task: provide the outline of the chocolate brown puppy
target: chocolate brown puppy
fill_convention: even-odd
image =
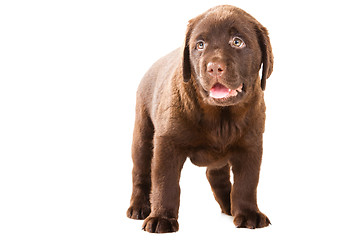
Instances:
[[[206,173],[216,200],[225,214],[233,215],[235,227],[260,228],[268,226],[270,221],[257,207],[257,188],[262,157],[262,149],[265,118],[265,106],[263,92],[268,78],[273,70],[273,56],[267,30],[258,21],[241,9],[226,5],[213,8],[189,21],[183,47],[176,50],[157,61],[144,76],[137,91],[136,114],[132,148],[133,168],[133,190],[130,207],[127,212],[128,217],[135,219],[145,219],[143,229],[149,232],[161,233],[178,231],[179,226],[177,221],[180,197],[179,179],[184,162],[188,157],[195,165],[208,167]],[[232,185],[230,180],[230,169],[234,176]],[[259,73],[262,65],[261,79]]]

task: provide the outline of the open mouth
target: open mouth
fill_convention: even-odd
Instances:
[[[226,99],[231,97],[235,97],[242,93],[244,85],[242,83],[236,90],[230,89],[219,83],[217,83],[210,89],[209,94],[209,96],[215,99],[220,100]]]

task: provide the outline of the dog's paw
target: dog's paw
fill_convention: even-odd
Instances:
[[[251,229],[267,227],[270,223],[270,221],[267,216],[259,211],[246,211],[246,212],[236,215],[234,219],[234,223],[237,228],[247,228]]]
[[[143,220],[144,219],[150,214],[151,210],[149,205],[137,206],[132,206],[134,205],[130,206],[128,210],[127,211],[127,217],[132,218],[130,219],[134,219]]]
[[[143,230],[144,230],[151,233],[165,233],[174,232],[178,231],[179,227],[177,220],[175,218],[157,217],[149,217],[145,219],[143,226]]]

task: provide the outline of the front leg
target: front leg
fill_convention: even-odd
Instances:
[[[178,222],[177,222],[180,199],[180,188],[179,183],[181,170],[186,159],[186,155],[181,151],[177,147],[170,139],[163,137],[155,137],[154,142],[154,155],[151,176],[152,182],[151,205],[151,214],[144,220],[143,229],[152,233],[162,233],[178,231]]]
[[[230,211],[231,207],[230,202],[230,195],[232,186],[230,180],[230,168],[228,164],[222,168],[218,169],[207,169],[206,174],[215,198],[216,200],[219,204],[223,213],[230,215],[231,215]]]
[[[266,215],[260,212],[257,205],[257,188],[259,177],[262,153],[262,147],[242,150],[238,155],[233,157],[231,161],[234,178],[234,182],[231,194],[231,212],[234,217],[234,223],[236,227],[241,228],[252,228],[250,229],[260,228],[268,226],[270,222]]]

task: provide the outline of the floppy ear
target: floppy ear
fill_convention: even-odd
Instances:
[[[191,68],[190,59],[189,46],[185,43],[184,49],[183,52],[183,78],[184,82],[188,82],[191,78]]]
[[[263,63],[262,70],[261,87],[263,91],[265,90],[267,77],[268,78],[269,78],[273,70],[273,58],[272,49],[269,38],[267,29],[260,24],[257,24],[257,29],[258,41],[261,49],[262,55],[262,65]]]
[[[183,78],[184,82],[188,82],[191,78],[191,68],[190,55],[189,44],[189,40],[191,35],[193,22],[194,21],[190,20],[187,28],[186,35],[183,48],[183,62],[182,66],[183,70]]]

